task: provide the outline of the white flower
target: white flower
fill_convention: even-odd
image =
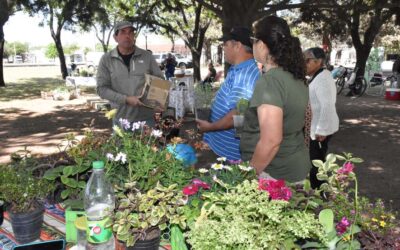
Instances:
[[[218,160],[217,161],[221,162],[225,162],[226,161],[226,157],[220,157],[216,159]]]
[[[136,130],[140,129],[141,125],[140,122],[136,122],[132,124],[132,131],[134,132]]]
[[[137,123],[141,126],[139,127],[143,127],[146,123],[146,121],[140,121],[138,122]]]
[[[106,157],[109,161],[113,161],[114,159],[114,158],[113,154],[109,153],[108,154],[107,152]]]
[[[218,181],[218,179],[216,175],[212,175],[214,176],[212,177],[214,181]]]
[[[242,170],[247,172],[252,170],[253,168],[251,166],[247,167],[243,165],[240,165],[239,163],[238,167]]]
[[[119,122],[121,126],[124,130],[128,130],[130,127],[130,122],[126,119],[121,118],[120,117]]]
[[[123,164],[126,163],[126,154],[121,152],[120,152],[116,155],[115,160],[115,161],[119,161],[123,163]]]
[[[200,168],[198,171],[201,173],[207,173],[208,171],[208,170],[204,168]]]
[[[212,164],[211,168],[215,170],[220,170],[224,169],[224,165],[219,163],[216,163]]]
[[[151,133],[151,135],[157,138],[161,137],[162,135],[162,131],[160,130],[153,130]]]
[[[224,165],[223,168],[229,170],[227,171],[232,171],[232,168],[230,166]]]
[[[26,193],[24,193],[23,196],[26,197],[29,195]]]

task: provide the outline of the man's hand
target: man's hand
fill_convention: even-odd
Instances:
[[[196,119],[197,127],[198,128],[200,132],[207,132],[212,130],[212,123],[209,122],[205,120],[202,120]]]
[[[131,106],[142,106],[143,104],[139,99],[137,96],[127,96],[125,101],[126,101],[127,104]]]

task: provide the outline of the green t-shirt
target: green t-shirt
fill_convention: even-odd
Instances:
[[[308,150],[304,143],[304,136],[303,131],[306,109],[308,102],[308,88],[302,81],[294,78],[292,74],[280,68],[273,68],[262,76],[258,80],[250,102],[249,107],[245,114],[245,121],[241,138],[240,148],[243,160],[247,161],[251,159],[260,136],[260,131],[257,112],[257,108],[263,104],[270,104],[282,108],[283,112],[283,138],[279,150],[273,160],[264,170],[275,179],[283,179],[290,182],[297,182],[305,179],[311,166]]]

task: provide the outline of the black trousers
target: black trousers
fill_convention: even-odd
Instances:
[[[328,135],[325,140],[321,142],[319,142],[316,140],[310,140],[309,152],[310,156],[310,160],[320,160],[324,162],[325,160],[328,149],[328,144],[332,136],[333,135]],[[318,180],[316,176],[318,172],[318,168],[313,165],[310,171],[310,179],[311,187],[314,189],[318,188],[325,182]]]

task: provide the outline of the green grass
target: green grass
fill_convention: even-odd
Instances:
[[[20,79],[14,83],[6,83],[6,87],[0,88],[0,101],[6,101],[28,99],[35,99],[41,97],[41,91],[50,91],[60,87],[65,87],[65,80],[58,78],[53,78],[49,77],[47,78],[26,78]],[[81,94],[86,93],[93,93],[95,92],[94,88],[86,87],[81,87]]]

